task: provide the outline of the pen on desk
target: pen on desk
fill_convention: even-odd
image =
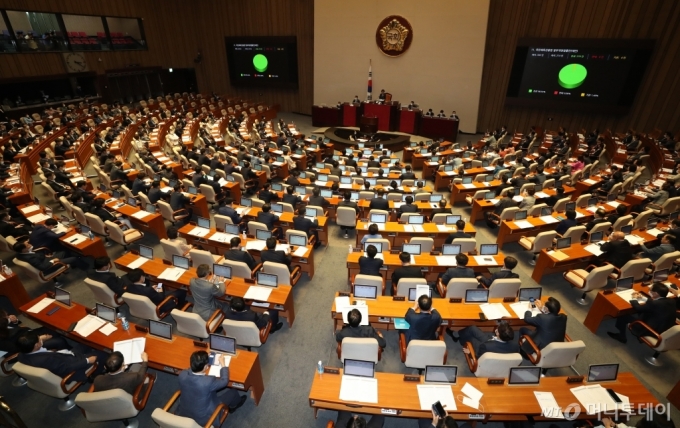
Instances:
[[[69,243],[72,243],[78,240],[77,236],[76,238],[72,239],[74,240],[69,241]]]

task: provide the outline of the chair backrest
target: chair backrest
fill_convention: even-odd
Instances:
[[[646,210],[642,212],[634,219],[633,224],[633,230],[641,229],[646,228],[647,222],[653,213],[653,211],[651,210]]]
[[[583,208],[587,206],[587,203],[588,199],[592,198],[592,194],[588,193],[587,194],[583,194],[578,197],[576,201],[576,206],[580,208]]]
[[[359,199],[362,200],[369,200],[373,199],[374,196],[374,192],[372,191],[360,191],[359,194]]]
[[[142,207],[146,207],[147,204],[151,204],[151,203],[147,195],[144,193],[140,191],[141,192],[138,192],[137,196],[140,200],[142,203]]]
[[[675,325],[661,334],[661,342],[654,350],[658,352],[662,352],[670,350],[675,350],[680,349],[680,325]],[[655,339],[652,337],[647,337],[647,340],[653,343]]]
[[[159,425],[160,428],[203,428],[196,423],[193,419],[186,417],[178,416],[167,411],[161,408],[157,408],[153,411],[151,416],[155,423]]]
[[[78,394],[75,399],[75,403],[83,410],[86,418],[89,422],[97,422],[132,418],[136,416],[139,412],[133,403],[132,396],[128,393],[121,389],[113,389],[109,390],[96,392],[83,392]]]
[[[305,232],[292,229],[288,229],[285,234],[285,237],[288,242],[290,242],[290,238],[291,236],[295,236],[304,237],[307,243],[309,239],[306,233]]]
[[[85,213],[85,217],[87,221],[87,225],[91,228],[93,232],[99,235],[104,236],[109,236],[111,230],[107,230],[107,226],[101,218],[91,213]]]
[[[324,216],[324,211],[322,207],[313,205],[307,205],[306,209],[307,208],[310,209],[310,208],[315,210],[316,211],[316,215],[317,217],[321,217]]]
[[[374,214],[380,214],[385,215],[388,220],[389,218],[389,211],[385,210],[375,209],[371,209],[368,214],[368,218],[370,219],[373,213]]]
[[[423,285],[427,284],[426,279],[422,278],[401,278],[397,285],[397,289],[396,296],[403,296],[408,298],[410,288],[416,288],[417,285]]]
[[[431,194],[427,192],[422,192],[424,193],[417,193],[414,198],[415,203],[416,202],[421,201],[428,202]]]
[[[255,221],[249,221],[248,224],[248,234],[254,236],[256,236],[256,231],[258,230],[262,230],[266,231],[268,230],[267,226],[263,223],[262,223]]]
[[[251,199],[252,203],[252,207],[257,208],[262,208],[263,205],[264,207],[265,201],[259,199],[259,198],[254,197],[252,198]]]
[[[473,238],[457,238],[452,241],[452,245],[453,244],[461,245],[461,249],[460,252],[463,253],[467,253],[475,249],[476,247],[476,240]]]
[[[157,321],[161,319],[156,315],[156,307],[148,297],[140,295],[125,292],[122,297],[129,308],[130,315],[142,319],[149,319]]]
[[[47,191],[50,196],[51,196],[53,200],[57,200],[56,193],[44,180],[41,184]]]
[[[172,255],[184,256],[184,253],[182,251],[180,243],[171,241],[167,239],[161,239],[160,242],[164,252],[164,259],[167,261],[172,262],[173,258]]]
[[[88,225],[88,221],[86,216],[85,215],[85,214],[80,207],[74,206],[72,204],[71,209],[72,207],[72,212],[74,217],[78,223],[84,225]]]
[[[546,231],[538,234],[534,240],[532,252],[537,253],[543,249],[550,248],[552,245],[553,240],[557,236],[557,232],[553,231]]]
[[[436,224],[445,224],[447,219],[448,213],[438,213],[434,215],[432,219],[432,222]]]
[[[596,224],[589,232],[591,234],[596,233],[602,231],[606,233],[609,229],[612,226],[610,222],[604,222]],[[572,242],[574,242],[573,239]]]
[[[205,339],[209,336],[208,332],[206,328],[206,323],[199,314],[186,311],[182,311],[178,309],[173,309],[171,312],[172,318],[176,321],[177,330],[182,333]]]
[[[355,284],[376,286],[378,291],[378,295],[382,294],[383,284],[384,286],[383,278],[380,276],[371,275],[357,274],[354,279],[354,283],[351,284],[352,288],[352,292],[354,292],[354,286]]]
[[[519,289],[521,286],[521,280],[516,278],[506,278],[504,279],[497,279],[493,281],[489,288],[489,298],[495,298],[516,297]]]
[[[476,289],[479,285],[478,281],[474,278],[451,278],[446,286],[446,298],[465,298],[466,290],[471,289]]]
[[[342,340],[341,349],[342,349],[341,356],[341,362],[344,364],[345,359],[356,360],[371,361],[377,364],[378,362],[379,347],[378,342],[375,338],[359,338],[347,337]]]
[[[600,267],[592,269],[586,278],[583,285],[584,285],[581,291],[586,292],[592,290],[599,289],[605,287],[607,284],[608,275],[612,273],[615,267],[611,265],[605,265]]]
[[[558,368],[567,367],[575,364],[579,354],[585,349],[585,343],[581,340],[568,342],[553,342],[541,350],[541,360],[535,365],[544,368]]]
[[[566,210],[566,204],[571,201],[571,197],[566,197],[562,199],[560,199],[555,203],[554,207],[554,211],[561,212],[567,211]]]
[[[230,266],[232,270],[232,277],[235,277],[251,279],[252,277],[252,272],[246,263],[242,262],[224,259],[221,263],[227,266]]]
[[[663,254],[655,263],[654,271],[665,269],[670,269],[673,265],[676,260],[680,259],[680,251],[674,251],[674,252]]]
[[[205,184],[201,184],[200,187],[200,193],[206,197],[207,202],[212,203],[216,203],[215,197],[216,197],[214,190],[210,185]]]
[[[190,249],[189,256],[192,262],[192,266],[197,267],[202,264],[206,264],[211,267],[214,262],[215,264],[215,259],[212,254],[208,251],[195,249]]]
[[[621,273],[620,278],[633,277],[636,282],[642,279],[645,273],[646,268],[652,263],[651,259],[647,258],[643,258],[641,259],[632,259],[627,262],[621,269]]]
[[[542,208],[546,208],[548,204],[542,203],[540,204],[536,204],[531,207],[528,211],[528,216],[534,216],[532,217],[540,216],[540,215]]]
[[[614,223],[612,227],[613,231],[620,231],[622,227],[626,226],[630,223],[632,219],[632,215],[626,215],[618,218]]]
[[[579,243],[581,242],[581,238],[583,234],[586,230],[586,226],[572,226],[566,231],[562,237],[565,238],[569,237],[571,238],[571,242],[572,244]]]
[[[291,285],[290,278],[290,272],[288,268],[285,264],[277,263],[267,261],[263,263],[263,272],[265,273],[277,275],[279,285]]]
[[[426,365],[441,365],[445,363],[444,359],[446,352],[446,345],[444,341],[438,340],[411,340],[407,346],[406,353],[405,366],[409,368],[425,369]]]
[[[284,202],[279,202],[281,205],[283,209],[283,212],[287,212],[294,213],[295,211],[295,210],[292,204]]]
[[[17,258],[14,258],[13,261],[14,264],[23,268],[28,275],[30,277],[40,283],[45,283],[49,281],[43,280],[40,274],[40,271],[27,262],[22,261]]]
[[[262,345],[260,338],[260,332],[254,322],[250,321],[238,321],[225,319],[222,324],[224,330],[224,334],[229,337],[233,337],[236,341],[236,345],[247,347],[258,347]]]
[[[353,208],[341,206],[337,208],[337,224],[340,226],[348,226],[355,227],[357,221],[356,216],[356,212]]]
[[[516,207],[509,207],[504,209],[500,215],[500,219],[503,220],[514,220],[516,212],[518,212],[520,208]]]
[[[135,197],[127,186],[123,184],[123,185],[120,186],[123,191],[123,192],[125,195],[126,199],[133,198]]]
[[[115,293],[104,283],[97,281],[95,281],[89,278],[85,278],[84,281],[87,285],[94,295],[95,301],[108,305],[112,307],[116,308],[120,306],[116,301],[115,297]]]
[[[383,252],[391,249],[391,243],[388,239],[382,238],[372,238],[366,240],[366,244],[377,243],[381,243]]]
[[[507,378],[510,368],[519,366],[522,361],[522,357],[520,353],[508,354],[504,354],[489,352],[487,352],[477,359],[477,369],[474,373],[476,377],[485,378],[489,378],[493,377],[498,378]]]
[[[49,370],[23,364],[23,363],[18,362],[13,365],[12,369],[20,376],[26,380],[28,385],[31,389],[35,390],[49,396],[57,398],[63,398],[69,395],[62,390],[61,385],[62,378],[50,372]]]
[[[414,237],[408,242],[411,244],[420,244],[421,246],[421,254],[426,254],[432,251],[432,250],[434,246],[434,240],[433,238],[425,237]]]
[[[229,225],[233,224],[233,222],[231,218],[227,216],[217,214],[213,216],[215,221],[215,226],[217,230],[224,231],[225,229],[225,225],[229,224]]]

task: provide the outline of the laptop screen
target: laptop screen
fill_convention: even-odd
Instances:
[[[471,184],[473,180],[473,177],[469,176],[462,178],[462,184]]]
[[[267,274],[262,272],[258,272],[257,275],[257,285],[262,285],[272,287],[277,287],[278,283],[278,279],[277,275],[271,274]]]
[[[496,244],[482,244],[480,247],[480,255],[497,255],[498,253],[498,245]]]
[[[193,186],[189,186],[188,191],[188,193],[192,195],[196,195],[198,193],[197,188]]]
[[[496,198],[495,192],[489,191],[491,192],[486,192],[484,198],[486,200],[492,200]]]
[[[156,212],[156,206],[152,204],[148,203],[150,204],[146,204],[145,210],[150,213],[153,214],[157,213]]]
[[[590,234],[590,243],[596,243],[603,240],[604,235],[604,231],[599,231],[601,232],[595,232]]]
[[[172,340],[172,324],[167,323],[159,321],[149,320],[149,334],[160,337],[165,339]]]
[[[283,211],[283,205],[280,204],[282,203],[272,203],[271,206],[271,210],[274,212],[278,213],[282,213]]]
[[[239,225],[229,224],[225,224],[224,229],[225,227],[225,233],[234,235],[238,235],[239,233]]]
[[[418,295],[418,288],[409,288],[409,292],[408,299],[410,301],[414,301],[421,296]],[[432,297],[432,289],[428,287],[428,294],[427,292],[428,297]],[[420,295],[421,295],[425,294],[421,292]]]
[[[619,367],[619,364],[598,364],[594,365],[590,365],[588,373],[587,382],[589,382],[616,381]]]
[[[550,207],[544,207],[542,208],[541,209],[541,216],[550,216],[552,213],[552,208]]]
[[[58,287],[55,287],[55,300],[58,302],[63,304],[67,306],[71,306],[71,296],[69,292],[62,289]]]
[[[648,230],[651,229],[656,228],[657,224],[658,224],[658,220],[656,219],[649,219],[647,222],[647,226],[646,226]]]
[[[99,186],[99,190],[102,192],[106,192],[107,189],[105,184],[100,184]]]
[[[386,214],[376,213],[372,213],[370,217],[370,222],[373,223],[386,223],[387,219],[387,215]]]
[[[129,197],[127,203],[129,205],[133,207],[136,207],[137,205],[137,200],[133,197]]]
[[[358,298],[369,299],[377,299],[377,286],[368,285],[364,285],[354,284],[354,297]]]
[[[459,215],[447,215],[446,218],[446,223],[447,225],[456,224],[457,221],[461,219],[461,216]]]
[[[80,233],[86,235],[90,233],[91,229],[89,226],[86,226],[81,224],[80,227]]]
[[[653,277],[653,282],[663,282],[667,281],[669,274],[669,269],[661,269],[663,270],[658,270],[654,272]]]
[[[445,165],[444,167],[444,171],[447,172],[453,171],[454,170],[454,166],[452,165]]]
[[[351,192],[350,196],[350,200],[354,201],[359,200],[359,196],[360,196],[359,192]]]
[[[217,334],[210,334],[209,342],[209,346],[212,352],[213,351],[235,355],[236,353],[236,340],[237,339]]]
[[[256,229],[256,239],[259,240],[266,240],[272,236],[272,232],[267,230],[258,229],[257,231]]]
[[[209,218],[199,217],[201,216],[197,217],[197,224],[199,227],[209,229],[211,225],[210,223],[210,219]]]
[[[98,317],[115,324],[116,322],[116,310],[112,307],[102,304],[96,302],[96,313]]]
[[[489,290],[485,289],[467,289],[465,295],[465,302],[474,303],[484,303],[488,302]]]
[[[326,174],[319,174],[317,178],[317,181],[323,182],[327,182],[328,180],[328,175]]]
[[[366,251],[369,246],[372,245],[376,248],[377,252],[380,253],[382,252],[382,243],[380,242],[365,242],[364,245],[364,251]]]
[[[153,259],[153,248],[147,246],[141,245],[139,247],[139,255],[142,257],[149,259]]]
[[[185,269],[189,269],[190,265],[190,261],[189,258],[176,255],[173,255],[173,265],[180,268]]]
[[[307,238],[303,236],[297,235],[290,235],[289,238],[289,243],[290,245],[299,246],[306,246],[307,244]]]
[[[231,267],[229,266],[219,264],[215,263],[214,265],[213,263],[213,272],[215,276],[222,277],[222,278],[231,279]]]
[[[557,239],[556,248],[559,249],[569,248],[571,245],[571,237],[567,237],[565,238],[561,238]]]
[[[621,278],[616,281],[616,288],[620,290],[632,289],[634,281],[634,277],[627,277],[625,278]]]
[[[524,385],[537,384],[540,382],[541,368],[539,367],[515,367],[510,369],[509,380],[508,385]]]
[[[526,288],[519,288],[519,301],[528,301],[533,298],[535,300],[540,300],[542,293],[542,287],[528,287]]]
[[[421,253],[421,244],[403,244],[403,252],[407,252],[411,255],[420,255]]]
[[[670,214],[669,220],[671,221],[677,219],[680,214],[680,211],[676,211],[671,213]]]
[[[305,211],[305,216],[308,217],[317,217],[317,212],[316,208],[313,208],[307,207]]]
[[[272,183],[271,187],[273,191],[282,191],[283,189],[283,185],[280,183]]]
[[[371,361],[356,360],[348,359],[344,359],[344,375],[357,376],[370,378],[374,378],[375,368],[375,363]]]
[[[227,181],[230,182],[235,182],[235,178],[234,176],[230,174],[231,175],[227,175]]]
[[[460,253],[461,251],[461,245],[459,244],[443,244],[442,247],[442,255],[456,255]]]
[[[352,178],[350,177],[346,177],[344,176],[340,178],[340,183],[343,184],[351,184],[352,182]]]
[[[325,198],[332,198],[333,194],[333,191],[329,189],[324,189],[320,191],[320,196],[324,197]]]
[[[424,216],[420,215],[410,215],[412,216],[408,216],[408,224],[424,224]]]
[[[444,383],[451,384],[455,384],[457,379],[457,366],[433,366],[427,365],[425,371],[425,382]]]
[[[252,200],[248,198],[242,198],[240,204],[241,205],[247,207],[252,207]]]
[[[576,202],[569,202],[565,204],[565,210],[568,211],[572,210],[572,211],[576,209]]]
[[[525,220],[527,217],[527,211],[525,210],[520,210],[515,213],[515,217],[514,220]]]
[[[598,201],[598,198],[589,198],[587,202],[588,207],[591,207],[597,205]]]
[[[632,225],[629,225],[621,227],[620,231],[624,233],[626,235],[628,235],[632,233]]]

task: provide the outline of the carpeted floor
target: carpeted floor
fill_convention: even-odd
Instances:
[[[250,399],[240,410],[228,418],[224,426],[241,427],[269,426],[284,427],[324,427],[328,419],[335,419],[335,412],[321,411],[316,420],[309,405],[308,396],[317,361],[321,360],[326,364],[340,366],[335,351],[330,309],[335,291],[348,289],[345,261],[348,241],[343,239],[337,226],[330,225],[329,247],[322,247],[316,250],[316,274],[313,282],[304,277],[294,288],[296,321],[292,330],[286,326],[271,337],[259,351],[266,390],[258,407]],[[589,307],[576,304],[579,292],[569,287],[559,274],[546,276],[541,283],[545,294],[558,298],[569,317],[568,332],[572,339],[585,340],[587,347],[574,367],[581,373],[586,373],[589,364],[597,363],[618,362],[623,372],[633,372],[660,401],[666,403],[665,396],[680,377],[673,367],[679,367],[680,353],[671,352],[661,357],[665,364],[661,369],[647,365],[641,358],[651,353],[647,347],[632,340],[623,345],[607,337],[605,332],[614,325],[612,320],[605,322],[595,336],[582,325]],[[0,394],[22,418],[28,427],[119,427],[121,422],[89,423],[77,408],[63,413],[57,409],[59,400],[48,397],[24,387],[13,387],[10,378],[0,379]],[[146,409],[138,417],[141,427],[155,427],[150,415],[154,408],[163,406],[178,387],[176,376],[159,372],[157,381]],[[387,347],[376,370],[387,372],[410,373],[399,360],[397,335],[393,332],[385,332]],[[63,281],[76,302],[94,306],[94,298],[83,283],[84,273],[73,271]],[[503,253],[517,257],[520,263],[516,270],[520,275],[524,288],[537,285],[531,278],[532,267],[528,263],[530,257],[517,243],[504,246]],[[457,365],[461,376],[470,376],[460,346],[446,337],[449,354],[448,364]],[[311,127],[311,117],[282,113],[281,117],[287,122],[294,121],[303,132],[308,134],[318,129]],[[481,222],[476,224],[478,244],[496,242],[495,232],[490,230]],[[50,288],[22,278],[25,286],[31,296],[36,297]],[[415,420],[399,418],[387,418],[386,427],[416,427]],[[161,250],[157,237],[147,235],[141,243]],[[107,249],[113,260],[123,254],[122,247],[115,245]],[[453,211],[469,218],[470,207],[458,204]],[[477,140],[480,136],[460,135],[458,141]],[[570,370],[549,371],[548,376],[569,374]],[[0,257],[11,265],[12,254],[3,253]],[[40,193],[40,186],[36,186],[40,200],[47,201],[46,195]],[[679,413],[674,407],[670,413],[677,421]],[[561,426],[570,427],[572,423],[562,422]],[[489,423],[494,428],[500,423]],[[544,422],[536,425],[548,427]]]

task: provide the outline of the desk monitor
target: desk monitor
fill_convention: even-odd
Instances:
[[[622,232],[626,235],[630,235],[632,232],[633,225],[628,225],[621,227],[620,231]]]
[[[446,224],[449,225],[455,225],[461,218],[461,216],[459,215],[447,215],[446,218]]]
[[[323,182],[327,182],[328,180],[328,175],[326,174],[319,174],[317,178],[317,181]]]
[[[646,226],[648,230],[656,228],[658,221],[657,219],[649,219]]]
[[[272,287],[278,287],[278,276],[274,274],[269,274],[261,272],[257,272],[257,276],[256,281],[257,285],[267,286]]]
[[[556,249],[561,250],[559,249],[569,248],[571,245],[571,237],[567,237],[565,238],[561,238],[557,239],[556,245]]]
[[[543,189],[543,185],[541,184],[535,184],[534,187],[534,191],[537,192],[542,191]]]
[[[367,177],[369,178],[365,178],[365,181],[369,183],[371,186],[375,186],[377,183],[377,178]]]
[[[472,168],[472,163],[470,162],[463,162],[463,167],[466,171],[467,170]]]
[[[276,162],[280,163],[284,163],[285,162],[285,158],[282,156],[277,156],[276,158]],[[271,187],[273,188],[271,189],[276,190],[278,189],[274,189],[274,186]],[[280,190],[279,188],[278,190]]]
[[[677,219],[680,214],[680,211],[675,211],[671,213],[670,212],[669,221],[670,223],[673,220]]]
[[[540,383],[541,371],[541,367],[515,367],[510,369],[508,385],[532,385]]]
[[[99,190],[102,192],[106,192],[107,190],[106,185],[102,183],[102,184],[99,185]]]
[[[669,273],[669,269],[662,269],[654,272],[653,277],[653,282],[664,282],[668,280]]]
[[[430,157],[430,162],[438,162],[440,160],[440,156],[434,156]]]
[[[252,199],[248,198],[242,198],[240,204],[241,205],[245,207],[252,207]]]
[[[589,207],[596,206],[598,202],[598,198],[594,197],[593,198],[589,198],[587,201],[587,206]]]
[[[595,232],[590,234],[590,243],[597,243],[603,240],[604,235],[604,231],[598,231],[600,232]]]
[[[383,173],[383,174],[388,175],[389,173],[389,167],[382,167],[381,169]]]
[[[413,256],[414,255],[420,255],[421,253],[421,244],[403,244],[403,252],[406,252]]]
[[[541,210],[541,216],[551,216],[552,214],[552,207],[542,207]]]
[[[262,165],[260,164],[255,164],[254,167],[255,170],[258,171],[262,171]]]
[[[494,176],[493,174],[489,174],[485,177],[484,181],[488,183],[494,181]]]
[[[229,224],[225,224],[224,227],[224,232],[228,234],[235,235],[239,235],[239,225]]]
[[[329,189],[324,189],[320,190],[320,196],[324,198],[332,198],[333,196],[333,191]]]
[[[513,188],[515,195],[517,196],[521,195],[521,187],[518,186]]]
[[[323,162],[318,162],[315,164],[315,168],[320,169],[324,169],[325,167],[325,163]]]
[[[581,178],[583,180],[585,180],[589,179],[590,176],[590,172],[584,172]]]
[[[117,319],[116,312],[114,308],[100,303],[96,303],[96,315],[100,318],[104,319],[104,320],[109,322],[115,324]]]
[[[301,172],[300,173],[299,178],[303,178],[301,179],[307,178],[307,173],[303,171]]]
[[[188,270],[190,266],[190,260],[189,258],[177,255],[173,255],[173,266],[178,267],[182,269]]]
[[[364,245],[364,251],[366,251],[369,245],[373,245],[376,248],[377,252],[377,253],[381,253],[383,251],[382,247],[383,243],[381,242],[365,242]]]
[[[473,177],[469,176],[467,176],[462,178],[462,184],[471,184],[473,180]]]
[[[149,334],[168,340],[172,340],[172,324],[160,321],[149,320]]]
[[[300,149],[296,149],[298,150],[295,150],[295,154],[299,156],[304,155],[304,150]]]
[[[496,197],[495,192],[491,191],[489,191],[485,193],[484,198],[486,200],[494,200]]]
[[[145,209],[148,213],[155,214],[157,209],[156,206],[150,203],[148,203],[147,205],[146,203]]]
[[[386,223],[387,219],[387,215],[386,214],[378,213],[371,213],[370,218],[370,223]]]
[[[70,292],[66,291],[61,288],[57,287],[55,287],[55,299],[57,302],[70,307],[72,305],[71,296]]]
[[[330,142],[330,138],[326,137],[323,139],[323,143],[328,143]]]
[[[283,205],[280,203],[272,203],[271,206],[271,211],[277,213],[283,213]]]
[[[416,142],[411,142],[410,145],[410,147],[417,147],[418,143]]]
[[[482,244],[480,247],[480,255],[497,255],[498,253],[498,245],[496,244]]]
[[[428,154],[428,152],[429,152],[427,148],[421,148],[420,153],[421,154]]]
[[[343,184],[351,184],[352,182],[352,177],[342,176],[344,177],[340,177],[340,183]]]
[[[413,224],[420,225],[424,224],[424,216],[422,215],[410,215],[412,216],[408,216],[407,221],[408,219],[408,224]]]
[[[343,374],[350,376],[356,376],[369,378],[373,378],[375,373],[375,363],[371,361],[356,360],[350,359],[344,359],[344,369]]]
[[[355,201],[359,200],[360,195],[359,192],[355,191],[352,191],[350,194],[350,200]]]
[[[229,174],[228,176],[227,174],[227,182],[235,182],[235,177],[233,175]]]
[[[229,266],[224,265],[216,263],[214,263],[213,266],[213,272],[215,276],[221,277],[227,279],[231,279],[232,275],[231,271],[232,271],[231,267]]]
[[[514,220],[516,221],[520,220],[524,220],[527,218],[527,214],[528,214],[527,210],[520,210],[515,213]]]
[[[80,228],[80,233],[83,235],[87,235],[91,232],[91,228],[89,226],[83,225],[81,223]]]
[[[443,244],[442,247],[442,255],[456,255],[460,253],[461,251],[461,245],[459,244]]]
[[[149,259],[153,259],[153,248],[147,246],[141,245],[139,245],[139,255],[142,257]]]
[[[558,179],[555,180],[554,188],[556,189],[560,187],[562,187],[562,180]]]
[[[594,364],[589,366],[588,374],[587,378],[587,382],[600,382],[615,381],[617,378],[619,366],[618,362],[611,364]]]
[[[289,236],[289,244],[293,246],[306,246],[307,244],[307,238],[304,236],[293,234]]]
[[[300,195],[305,195],[306,193],[306,187],[302,186],[295,186],[294,188],[294,192]]]
[[[565,204],[565,210],[567,211],[571,210],[574,211],[576,208],[576,202],[569,202]]]
[[[610,202],[612,202],[616,200],[617,198],[617,194],[609,194],[607,197],[607,201]]]
[[[437,383],[456,384],[457,378],[457,366],[449,366],[445,365],[439,366],[435,366],[427,365],[425,369],[425,377],[424,381],[427,383]]]
[[[271,187],[273,191],[283,191],[284,189],[283,184],[279,183],[272,183]]]
[[[209,229],[210,229],[211,225],[211,223],[210,218],[206,218],[198,216],[197,219],[197,226],[202,228]]]
[[[168,183],[168,185],[170,188],[174,188],[174,187],[178,182],[178,180],[174,179],[170,179]],[[228,181],[234,181],[234,177],[230,175],[226,178],[228,178]],[[229,180],[229,177],[231,177],[231,180]]]
[[[444,167],[444,171],[447,172],[455,171],[454,170],[454,165],[445,165]]]
[[[482,165],[480,166],[484,167],[488,167],[489,166],[489,162],[488,160],[483,160],[482,163]]]
[[[188,193],[192,195],[197,195],[198,193],[198,192],[197,188],[193,186],[189,186],[188,189]]]
[[[137,200],[133,197],[128,197],[127,204],[133,207],[136,207],[137,205]]]
[[[482,303],[487,303],[489,296],[489,289],[467,289],[465,293],[465,303],[473,303],[477,304]]]
[[[519,288],[519,301],[528,301],[533,298],[535,300],[540,300],[542,292],[542,287],[528,287],[526,288]]]
[[[361,172],[362,174],[366,174],[367,172],[368,167],[364,166],[358,168]]]
[[[412,302],[416,300],[416,299],[421,297],[416,295],[418,289],[414,287],[415,288],[409,288],[408,296],[408,300]],[[428,287],[428,297],[432,298],[432,289]]]
[[[429,202],[432,203],[436,203],[440,202],[443,198],[443,195],[439,194],[434,194],[429,196]]]
[[[357,298],[366,299],[377,299],[377,286],[371,285],[366,285],[354,284],[354,291],[353,296]]]
[[[217,334],[210,334],[209,340],[209,344],[210,350],[218,352],[232,355],[236,355],[236,339],[234,338]]]
[[[634,281],[634,277],[625,277],[627,278],[623,278],[617,279],[616,284],[616,289],[619,290],[625,290],[632,289],[633,287]]]
[[[306,207],[305,213],[305,217],[311,217],[316,218],[318,212],[316,208],[308,207]]]
[[[255,236],[257,240],[266,240],[271,237],[272,237],[272,232],[267,230],[258,229],[257,231],[256,229],[256,236]]]

